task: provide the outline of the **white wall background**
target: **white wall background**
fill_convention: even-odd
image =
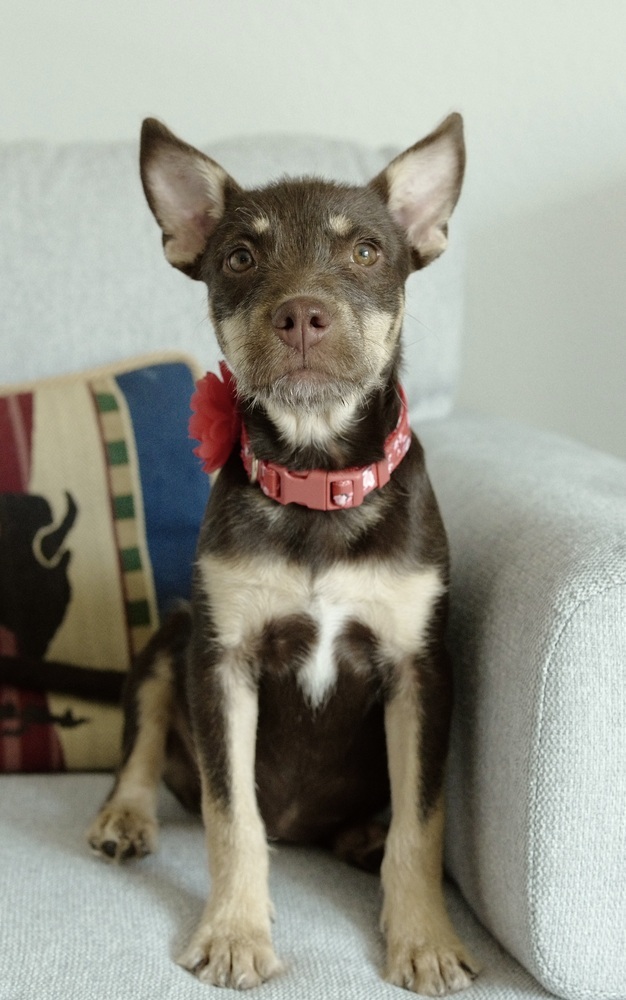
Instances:
[[[0,0],[0,141],[33,138],[64,140],[136,138],[141,118],[153,113],[194,144],[248,132],[297,132],[344,136],[376,144],[410,145],[454,108],[466,118],[469,163],[463,204],[470,238],[467,329],[459,405],[482,412],[510,416],[565,433],[626,457],[626,1],[613,0],[331,0]]]

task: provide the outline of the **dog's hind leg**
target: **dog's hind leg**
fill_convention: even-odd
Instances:
[[[185,654],[190,628],[190,614],[185,608],[169,617],[134,663],[129,674],[124,696],[123,762],[117,774],[113,788],[87,833],[88,842],[95,853],[110,861],[120,861],[149,854],[156,848],[158,827],[156,809],[158,787],[166,765],[166,748],[175,710],[175,676],[179,659]]]
[[[384,856],[385,844],[388,831],[388,824],[375,819],[346,826],[333,837],[331,845],[334,854],[342,860],[353,866],[372,873],[379,873]]]

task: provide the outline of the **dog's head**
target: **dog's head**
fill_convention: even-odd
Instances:
[[[431,263],[446,247],[448,221],[459,196],[464,168],[462,117],[453,113],[438,129],[402,154],[365,187],[352,187],[314,179],[281,180],[261,189],[245,190],[213,160],[177,138],[157,120],[147,119],[142,126],[141,174],[147,200],[162,230],[165,255],[171,264],[209,286],[211,314],[220,346],[235,375],[240,393],[261,403],[297,404],[323,410],[331,401],[361,398],[382,383],[398,355],[406,279],[411,271]]]

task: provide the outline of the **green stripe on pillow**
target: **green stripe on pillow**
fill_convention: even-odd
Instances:
[[[121,465],[127,465],[129,462],[128,449],[125,441],[121,440],[107,443],[108,460],[110,465],[116,466]]]
[[[135,507],[133,495],[122,495],[113,498],[113,510],[115,519],[118,520],[131,519],[135,517]]]
[[[114,412],[119,409],[117,401],[114,395],[109,393],[97,393],[95,396],[97,406],[100,413]]]
[[[140,570],[142,567],[141,555],[138,547],[132,547],[130,548],[122,549],[120,553],[122,565],[124,572],[130,572]]]

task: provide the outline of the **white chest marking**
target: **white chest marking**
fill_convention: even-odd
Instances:
[[[335,437],[341,437],[353,422],[359,398],[357,393],[323,412],[293,410],[279,406],[271,401],[265,403],[266,409],[273,423],[278,429],[283,440],[293,447],[301,447],[316,444],[324,446]]]
[[[425,642],[434,605],[445,589],[440,572],[433,566],[406,573],[383,563],[366,561],[358,564],[339,564],[313,576],[308,568],[275,560],[254,558],[203,556],[199,561],[207,598],[220,641],[227,648],[252,648],[259,634],[270,621],[295,614],[310,614],[318,627],[317,640],[307,660],[298,671],[299,684],[312,705],[319,706],[332,689],[337,680],[336,641],[346,623],[355,620],[371,628],[384,658],[397,663],[407,656],[419,653]]]
[[[334,652],[334,644],[346,620],[348,609],[341,606],[332,606],[318,600],[311,610],[319,631],[317,643],[310,657],[298,674],[298,682],[313,708],[318,708],[337,681],[337,667]]]

